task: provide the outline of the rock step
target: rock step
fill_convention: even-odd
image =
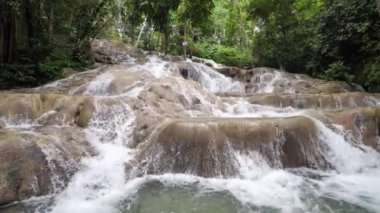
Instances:
[[[100,106],[105,108],[124,105],[119,99],[98,100],[90,96],[81,96],[73,95],[25,93],[1,92],[0,97],[0,200],[0,206],[19,201],[35,196],[40,196],[58,192],[64,189],[72,176],[79,168],[82,157],[92,155],[94,151],[85,134],[84,127],[88,126],[91,120],[96,114],[96,107]],[[112,114],[101,114],[107,118]]]
[[[86,155],[93,152],[92,148],[86,139],[85,134],[82,128],[87,126],[92,116],[95,109],[93,98],[88,96],[77,96],[53,94],[41,94],[2,92],[0,96],[0,168],[1,172],[0,177],[0,206],[32,197],[33,196],[40,196],[58,192],[63,189],[74,173],[78,170],[81,158]]]
[[[263,93],[284,93],[282,94],[291,93],[329,93],[352,92],[364,92],[364,90],[361,86],[339,81],[329,81],[313,78],[305,74],[301,74],[289,73],[282,70],[277,70],[272,68],[262,67],[247,70],[234,67],[224,67],[220,68],[213,68],[217,71],[226,76],[234,79],[246,84],[246,92]]]
[[[309,108],[333,109],[336,108],[360,107],[361,106],[377,106],[380,102],[380,94],[365,93],[359,92],[345,92],[347,93],[317,94],[272,94],[238,93],[217,93],[216,95],[223,98],[221,99],[228,102],[237,98],[242,98],[252,104],[262,105],[276,107],[290,107],[302,109]]]
[[[89,96],[77,96],[54,94],[41,94],[33,93],[29,94],[15,93],[0,93],[0,118],[12,122],[10,123],[36,122],[40,125],[51,125],[74,124],[80,127],[86,127],[94,111],[94,99]]]
[[[0,129],[0,206],[30,198],[33,196],[40,196],[58,192],[64,188],[72,176],[80,168],[80,161],[83,156],[90,155],[93,151],[91,146],[86,140],[83,130],[77,127],[63,127],[46,126],[42,127],[34,127],[33,132],[29,129]]]
[[[295,116],[286,118],[191,118],[170,120],[157,129],[139,155],[140,167],[138,171],[142,174],[186,173],[206,177],[214,177],[218,176],[227,177],[238,175],[239,166],[237,163],[236,154],[250,155],[257,153],[273,168],[291,168],[304,167],[318,169],[330,169],[331,165],[325,155],[327,147],[320,135],[320,131],[311,117]],[[368,107],[348,110],[321,112],[309,113],[314,117],[318,118],[333,129],[335,123],[345,127],[354,134],[346,136],[356,142],[371,146],[379,151],[379,145],[380,107]]]

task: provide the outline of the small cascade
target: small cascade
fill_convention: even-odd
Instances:
[[[250,70],[224,67],[212,61],[197,58],[193,60],[142,51],[118,42],[96,41],[93,50],[95,59],[103,64],[99,68],[72,75],[66,78],[38,88],[0,93],[0,126],[0,154],[0,168],[5,172],[0,175],[0,212],[23,212],[27,213],[102,212],[120,213],[169,212],[199,213],[208,212],[242,213],[261,212],[366,212],[380,212],[380,140],[379,131],[380,121],[379,94],[364,93],[359,87],[340,82],[329,82],[267,68],[257,68]]]
[[[88,95],[99,95],[97,96],[105,95],[109,95],[107,90],[114,79],[114,76],[111,74],[107,72],[98,76],[92,81],[90,83],[87,87],[83,94]]]
[[[236,81],[235,82],[233,81],[229,78],[217,72],[213,69],[203,64],[193,62],[189,62],[189,66],[192,66],[193,69],[189,69],[191,70],[190,74],[190,79],[192,79],[198,81],[203,87],[212,92],[244,92],[245,88],[244,89],[244,84],[241,83]]]
[[[123,104],[113,107],[98,103],[96,106],[96,111],[86,131],[86,137],[94,147],[97,153],[96,157],[87,158],[82,161],[82,169],[73,177],[66,190],[56,198],[56,205],[52,208],[52,212],[114,212],[118,209],[114,207],[125,195],[126,191],[123,190],[125,183],[124,163],[133,159],[134,154],[134,150],[128,148],[128,145],[131,141],[131,136],[133,128],[134,114],[127,104]]]
[[[271,73],[263,71],[265,72],[261,74],[257,74],[252,77],[251,83],[257,86],[256,93],[271,93],[275,92],[276,88],[276,84],[281,80],[285,81],[282,83],[288,84],[289,82],[283,80],[285,79],[282,74],[278,71],[274,71]],[[290,89],[284,91],[284,93],[294,93],[294,89],[293,91],[292,88],[288,88]]]

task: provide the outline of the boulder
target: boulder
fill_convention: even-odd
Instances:
[[[98,62],[105,64],[119,64],[119,63],[134,59],[139,59],[144,58],[146,57],[143,51],[139,49],[126,44],[120,41],[98,40],[94,40],[91,46],[91,52],[95,61]]]
[[[81,127],[86,127],[91,117],[94,110],[93,98],[88,96],[72,96],[52,94],[30,94],[8,93],[0,93],[0,94],[0,116],[11,124],[32,123],[42,125],[52,125],[75,124]]]
[[[371,147],[380,152],[380,107],[376,106],[377,107],[361,107],[335,111],[327,112],[327,114],[331,120],[332,123],[338,124],[344,127],[354,138],[354,142],[358,143],[362,143],[366,145]]]
[[[181,62],[177,62],[176,65],[180,75],[185,79],[192,80],[199,82],[201,82],[201,73],[197,70],[195,68],[191,63],[187,63],[186,61],[179,61]]]
[[[36,127],[32,133],[30,130],[18,130],[5,128],[0,130],[0,206],[32,197],[33,196],[39,196],[58,192],[63,189],[70,179],[73,174],[78,170],[81,157],[91,154],[92,150],[90,145],[85,139],[84,133],[78,128],[70,127],[57,127],[47,126],[45,127]]]
[[[138,98],[138,100],[128,101],[132,107],[136,112],[136,127],[134,133],[134,137],[136,144],[140,143],[142,141],[166,118],[176,118],[194,116],[211,116],[213,112],[212,106],[221,106],[221,104],[217,98],[212,94],[202,89],[199,84],[193,81],[187,81],[181,78],[171,78],[163,78],[147,82],[146,86],[146,90],[142,91]],[[183,87],[184,83],[188,86]]]
[[[112,80],[108,86],[107,90],[107,94],[112,95],[117,95],[125,93],[131,90],[136,86],[140,86],[135,84],[139,83],[143,84],[142,79],[143,81],[142,77],[137,74],[137,73],[126,70],[121,67],[114,67],[112,71],[113,78]],[[149,77],[144,80],[149,80]]]
[[[243,69],[236,67],[222,67],[222,68],[215,69],[222,74],[228,77],[230,77],[236,80],[238,80],[245,83],[249,83],[252,78],[252,72],[248,72],[248,70]]]
[[[329,168],[329,165],[319,150],[324,149],[319,144],[319,139],[313,121],[305,117],[294,117],[290,118],[256,119],[250,118],[215,118],[168,120],[155,130],[147,145],[142,149],[140,157],[141,163],[139,169],[141,174],[187,173],[205,177],[227,177],[236,175],[239,167],[236,163],[235,154],[239,152],[243,153],[256,152],[260,153],[267,163],[274,168],[288,168],[303,167],[325,169]]]

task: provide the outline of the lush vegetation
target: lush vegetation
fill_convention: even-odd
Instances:
[[[46,0],[2,0],[0,6],[0,88],[8,88],[38,85],[60,77],[61,72],[63,67],[74,67],[78,68],[87,66],[92,63],[88,56],[89,44],[90,40],[96,36],[114,17],[111,11],[115,10],[116,5],[107,0],[100,1],[96,0],[56,0],[52,1]]]
[[[0,4],[0,88],[37,85],[59,77],[63,67],[85,67],[92,63],[88,55],[90,41],[97,37],[120,39],[145,49],[155,50],[171,54],[183,54],[185,48],[188,55],[209,58],[226,65],[243,67],[266,66],[284,69],[291,72],[304,73],[331,80],[342,80],[360,84],[372,91],[380,91],[380,0],[148,0],[57,0],[53,1],[41,0],[3,0]],[[184,40],[189,44],[186,48],[181,47]]]

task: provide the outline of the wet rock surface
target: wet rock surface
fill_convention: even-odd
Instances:
[[[344,93],[333,93],[311,94],[272,94],[242,93],[224,93],[216,94],[226,101],[233,100],[237,98],[242,98],[251,104],[268,106],[277,107],[289,107],[301,109],[326,109],[345,108],[367,106],[377,106],[380,94],[367,93],[359,92],[346,92]]]
[[[7,204],[34,196],[40,196],[58,192],[63,189],[74,174],[80,168],[80,159],[84,156],[89,156],[92,151],[90,144],[86,141],[83,133],[80,129],[71,127],[62,127],[60,128],[48,126],[42,127],[35,127],[32,132],[28,129],[21,129],[5,128],[0,131],[0,168],[1,172],[0,179],[0,205]]]
[[[380,107],[361,107],[359,108],[355,108],[344,110],[337,111],[328,113],[333,123],[341,125],[348,131],[350,131],[352,137],[354,137],[354,141],[359,144],[362,143],[375,149],[380,152]]]
[[[348,109],[336,111],[329,110],[316,112],[312,111],[305,111],[303,116],[293,116],[285,118],[204,118],[177,120],[166,120],[149,140],[149,145],[144,147],[140,157],[142,162],[140,169],[141,174],[187,173],[205,177],[232,177],[237,175],[239,165],[235,164],[234,152],[244,153],[259,152],[272,168],[296,168],[303,167],[322,170],[333,169],[326,156],[329,148],[323,144],[318,128],[312,119],[319,119],[327,125],[334,124],[341,125],[345,130],[350,131],[351,138],[354,143],[363,143],[379,151],[379,130],[380,126],[379,107],[361,107],[363,108]]]
[[[232,177],[238,174],[238,165],[234,164],[234,160],[233,151],[247,153],[255,151],[263,154],[263,155],[273,168],[295,168],[299,167],[320,168],[328,168],[329,166],[321,153],[323,148],[319,146],[316,128],[310,119],[303,117],[292,117],[290,118],[278,119],[274,118],[268,119],[236,118],[213,118],[178,120],[168,121],[156,134],[152,136],[151,143],[142,153],[142,172],[150,174],[181,173],[192,174],[205,177]]]
[[[87,96],[71,96],[51,94],[31,94],[9,93],[0,93],[0,99],[2,100],[0,103],[0,117],[11,124],[10,125],[24,122],[39,125],[61,125],[65,124],[72,125],[76,125],[80,127],[86,127],[91,117],[94,110],[93,99]]]
[[[352,92],[357,91],[364,92],[363,88],[357,85],[351,85],[347,83],[343,82],[333,81],[326,81],[318,79],[311,78],[310,76],[303,74],[294,74],[285,72],[270,68],[256,68],[246,72],[252,76],[250,83],[247,86],[247,92],[264,93],[308,93],[306,94],[315,93],[329,93]]]

